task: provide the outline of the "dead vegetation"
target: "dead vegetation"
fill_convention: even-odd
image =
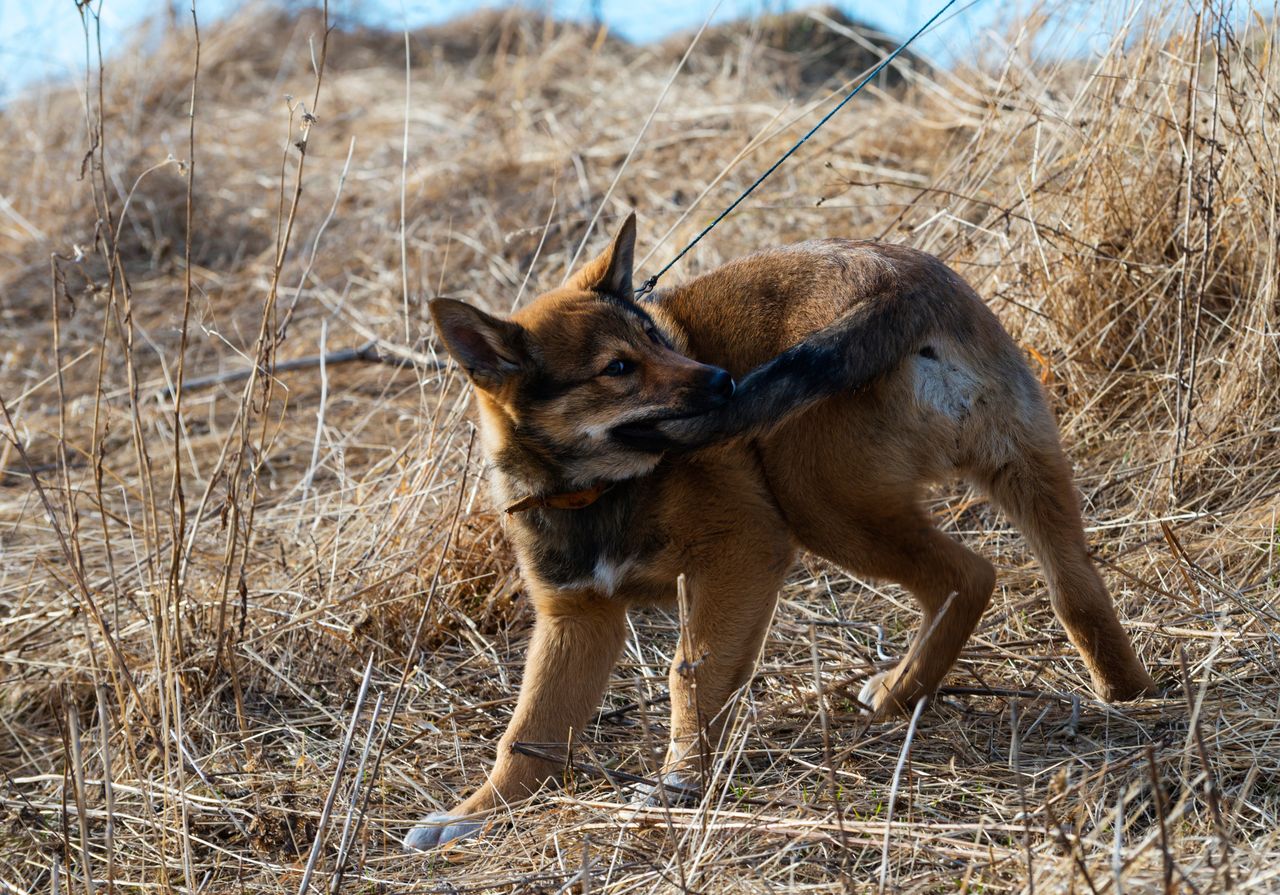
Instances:
[[[590,28],[500,12],[409,35],[394,33],[324,29],[322,15],[255,11],[200,28],[199,61],[189,19],[157,47],[110,59],[83,84],[43,88],[0,114],[0,752],[0,889],[7,891],[238,891],[589,892],[970,891],[1211,892],[1276,890],[1280,840],[1280,533],[1277,518],[1280,65],[1274,22],[1164,4],[1076,62],[1044,62],[1071,26],[1048,11],[974,48],[972,66],[931,69],[910,60],[842,113],[669,277],[686,277],[760,245],[829,234],[902,240],[944,256],[984,294],[1042,372],[1076,464],[1099,560],[1141,652],[1171,695],[1115,708],[1093,701],[1021,540],[972,495],[939,492],[934,509],[949,530],[994,560],[1002,573],[991,614],[917,727],[861,724],[848,698],[868,672],[900,652],[914,611],[900,593],[809,560],[794,574],[708,800],[697,810],[636,809],[600,768],[652,776],[663,739],[663,684],[677,625],[665,613],[641,613],[599,722],[575,749],[563,788],[439,856],[402,856],[396,842],[416,816],[448,806],[481,780],[513,700],[529,619],[485,486],[462,387],[435,359],[423,300],[446,292],[502,309],[559,281],[601,205],[590,247],[632,206],[640,212],[641,274],[653,272],[826,109],[867,62],[866,47],[830,14],[711,30],[675,79],[628,165],[618,171],[689,40],[637,48]],[[396,363],[284,367],[289,360],[368,344]],[[803,34],[821,35],[817,69],[803,60]]]

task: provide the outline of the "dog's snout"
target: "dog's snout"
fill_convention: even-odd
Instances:
[[[734,393],[736,386],[734,379],[728,372],[722,369],[716,368],[710,375],[708,381],[708,389],[714,396],[723,400],[729,399]]]

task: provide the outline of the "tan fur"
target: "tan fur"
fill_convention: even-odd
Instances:
[[[1044,565],[1053,608],[1085,661],[1095,690],[1103,699],[1128,699],[1154,691],[1154,684],[1136,656],[1088,555],[1070,469],[1041,390],[1006,332],[973,291],[937,259],[913,250],[881,244],[823,241],[755,254],[659,295],[643,308],[671,342],[666,348],[631,337],[596,292],[630,289],[630,226],[564,288],[543,295],[513,317],[524,347],[540,366],[588,378],[617,346],[583,356],[595,333],[612,325],[641,366],[630,384],[603,378],[535,407],[520,405],[515,382],[494,385],[477,376],[482,425],[490,458],[508,457],[513,433],[532,427],[561,443],[582,443],[583,435],[696,388],[710,364],[740,377],[873,300],[919,302],[928,316],[921,345],[863,388],[843,392],[786,417],[759,439],[731,439],[682,456],[594,456],[578,471],[588,479],[629,482],[644,513],[630,522],[633,544],[658,545],[568,586],[540,578],[536,554],[545,531],[519,516],[508,526],[538,615],[520,696],[489,780],[470,799],[414,831],[406,844],[423,849],[476,830],[459,822],[529,795],[560,769],[511,751],[513,742],[561,743],[583,728],[600,699],[624,638],[626,606],[673,600],[677,575],[688,576],[689,612],[671,674],[671,745],[665,772],[677,781],[694,782],[724,726],[726,701],[750,679],[783,580],[799,548],[812,551],[856,574],[896,582],[911,592],[924,612],[921,628],[898,666],[868,682],[864,695],[877,715],[897,714],[938,687],[988,604],[996,579],[992,565],[935,528],[919,501],[928,483],[958,477],[969,479],[1010,515]],[[556,483],[537,462],[508,458],[498,464],[498,502]],[[447,345],[460,327],[437,314]],[[589,485],[582,477],[557,484]]]

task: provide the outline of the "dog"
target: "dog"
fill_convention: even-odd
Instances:
[[[564,770],[562,763],[516,752],[514,743],[565,744],[589,722],[624,642],[628,606],[673,602],[681,573],[687,581],[687,610],[670,676],[671,722],[662,782],[670,789],[692,791],[724,728],[730,697],[750,680],[782,583],[800,548],[813,552],[856,575],[897,582],[919,601],[923,622],[898,665],[868,679],[858,698],[876,719],[903,713],[937,688],[988,605],[995,583],[994,566],[937,529],[919,501],[927,484],[959,477],[972,482],[1012,519],[1043,566],[1052,607],[1083,659],[1097,696],[1112,702],[1154,694],[1156,685],[1136,655],[1088,553],[1071,472],[1041,386],[1003,326],[964,280],[937,258],[911,248],[830,238],[761,251],[637,302],[631,289],[636,220],[630,215],[603,254],[505,320],[454,299],[436,299],[429,305],[439,339],[476,388],[482,444],[536,618],[519,698],[487,783],[451,811],[427,817],[406,836],[405,848],[424,851],[479,832],[494,809],[529,797]]]

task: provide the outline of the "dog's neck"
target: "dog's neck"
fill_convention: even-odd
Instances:
[[[599,570],[623,568],[646,538],[637,538],[636,523],[652,515],[645,510],[653,496],[652,475],[612,482],[586,482],[570,480],[537,443],[521,438],[519,431],[501,431],[502,448],[488,454],[493,466],[493,490],[498,508],[516,510],[504,515],[504,525],[513,542],[526,578],[543,586],[560,589],[599,588]]]
[[[494,498],[498,506],[512,516],[534,510],[583,510],[594,503],[617,482],[606,476],[572,474],[565,468],[573,459],[558,452],[535,433],[525,431],[497,407],[481,398],[481,428],[486,455],[493,467]]]
[[[634,474],[616,474],[616,469],[605,475],[569,474],[558,458],[540,444],[538,439],[523,438],[517,427],[510,427],[501,436],[492,440],[498,443],[497,449],[487,453],[494,470],[494,496],[498,505],[511,516],[534,510],[584,510],[595,507],[610,492],[646,481],[652,476],[658,464],[637,470]]]
[[[536,435],[525,432],[505,416],[499,419],[487,414],[481,425],[485,427],[486,452],[498,475],[499,500],[512,502],[529,495],[550,495],[571,493],[593,488],[603,484],[598,478],[571,475],[564,467],[564,458],[560,457]]]

